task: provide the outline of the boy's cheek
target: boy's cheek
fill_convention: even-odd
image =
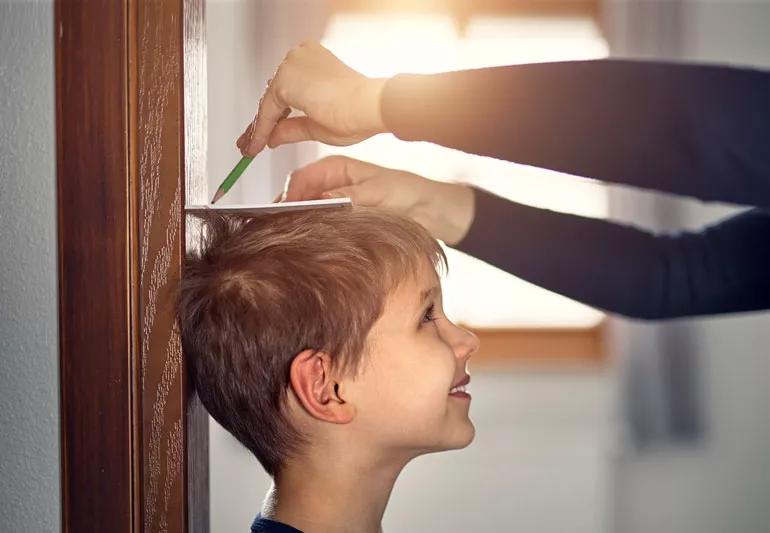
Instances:
[[[451,350],[438,338],[425,335],[421,338],[415,339],[404,336],[394,337],[387,343],[379,343],[379,350],[371,354],[374,358],[359,382],[355,384],[356,392],[367,405],[379,405],[385,409],[396,407],[409,408],[405,403],[413,402],[419,397],[422,402],[441,399],[448,394],[453,379],[456,373],[456,365]]]

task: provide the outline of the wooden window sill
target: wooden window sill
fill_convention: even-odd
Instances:
[[[605,324],[602,322],[596,326],[584,328],[552,327],[494,328],[478,328],[463,326],[477,335],[480,341],[479,351],[472,358],[473,364],[546,364],[550,366],[557,364],[571,365],[576,363],[602,366],[606,361],[606,353],[604,339]]]

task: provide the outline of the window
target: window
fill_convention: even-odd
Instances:
[[[323,43],[347,64],[368,76],[390,76],[400,72],[426,73],[518,63],[601,58],[608,54],[607,46],[591,17],[475,17],[470,19],[461,35],[451,16],[438,14],[378,14],[342,13],[334,16],[327,27]],[[435,179],[467,181],[521,203],[594,217],[606,217],[608,208],[607,192],[604,186],[591,180],[573,178],[555,172],[467,154],[426,143],[404,143],[389,135],[382,135],[351,147],[318,146],[318,155],[343,154],[387,167],[404,169]],[[603,313],[532,285],[455,250],[447,249],[451,271],[444,283],[446,310],[453,319],[475,329],[550,328],[594,328],[603,320]]]

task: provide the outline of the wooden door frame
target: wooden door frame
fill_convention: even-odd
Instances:
[[[64,532],[208,531],[208,417],[189,388],[173,307],[173,296],[184,258],[185,236],[183,209],[186,200],[205,204],[205,69],[204,0],[57,0],[55,4],[57,174],[62,520]]]

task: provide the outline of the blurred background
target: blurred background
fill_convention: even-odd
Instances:
[[[448,315],[477,332],[483,348],[471,361],[473,403],[470,410],[478,432],[475,442],[465,450],[422,457],[409,464],[397,483],[383,523],[385,531],[410,532],[522,531],[586,533],[608,532],[753,533],[770,532],[770,314],[747,314],[724,318],[678,320],[664,324],[620,320],[533,286],[450,249],[450,276],[443,282]],[[387,76],[402,72],[433,72],[505,64],[619,57],[722,63],[770,68],[770,1],[434,0],[207,0],[209,197],[239,157],[233,142],[253,117],[261,91],[289,48],[308,38],[319,40],[346,63],[369,76]],[[282,147],[260,155],[222,203],[268,202],[281,190],[288,172],[320,157],[337,152],[436,179],[468,181],[522,203],[637,224],[659,232],[693,228],[731,213],[735,206],[713,205],[617,187],[419,143],[403,143],[386,134],[345,150],[311,143]],[[211,531],[244,531],[260,507],[270,481],[247,451],[211,420]]]

